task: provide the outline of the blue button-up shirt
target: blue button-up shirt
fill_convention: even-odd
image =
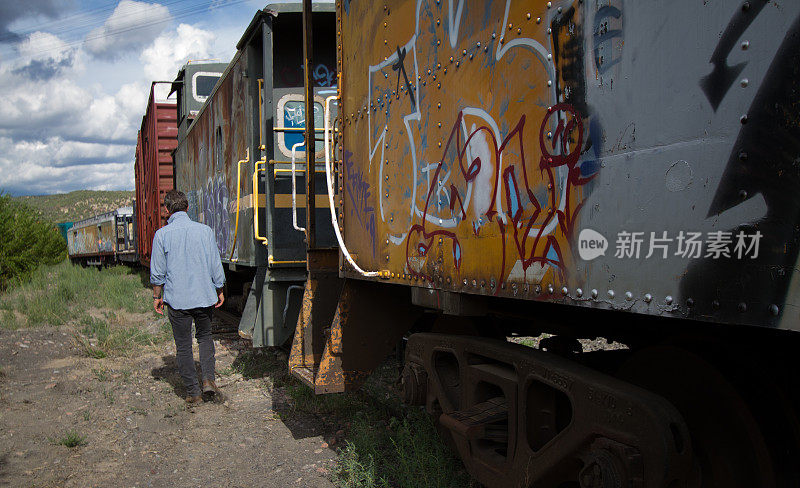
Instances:
[[[163,300],[174,309],[188,309],[212,306],[218,301],[216,290],[222,288],[225,282],[225,277],[213,230],[208,226],[191,220],[186,212],[180,211],[170,216],[167,225],[157,230],[153,240],[150,268],[150,282],[154,285],[163,285]]]

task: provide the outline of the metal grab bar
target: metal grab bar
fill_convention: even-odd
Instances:
[[[262,151],[267,150],[263,141],[263,122],[262,112],[263,98],[262,96],[264,79],[258,79],[258,106],[259,128],[259,149]]]
[[[291,168],[292,188],[292,220],[294,229],[305,233],[306,229],[298,226],[297,217],[296,190],[296,151],[298,147],[304,145],[306,142],[299,142],[292,146]]]
[[[279,168],[274,168],[273,171],[274,175],[276,176],[280,174],[291,173],[291,169]],[[298,168],[294,171],[299,174],[306,174],[306,170],[303,168]],[[315,173],[325,174],[324,168],[316,170],[315,169]],[[286,162],[286,164],[291,164],[291,162]]]
[[[267,238],[259,235],[259,223],[258,210],[259,204],[258,181],[259,166],[262,166],[262,171],[266,172],[266,167],[267,161],[264,159],[256,161],[253,176],[253,193],[254,235],[256,240],[261,241],[266,246],[268,242]]]
[[[324,122],[324,142],[325,160],[326,180],[329,200],[332,225],[341,251],[351,266],[361,275],[367,277],[379,277],[384,279],[388,279],[390,275],[389,270],[371,271],[365,271],[357,265],[347,249],[340,231],[334,201],[331,170],[330,153],[330,129],[329,125],[330,107],[330,102],[337,99],[337,96],[331,96],[325,99]]]
[[[235,252],[238,235],[238,231],[240,210],[241,184],[241,167],[242,163],[249,163],[250,159],[249,148],[246,149],[246,159],[237,161],[237,189],[236,208],[235,231],[233,243],[229,258],[233,262],[238,261],[238,257],[233,259],[234,252]]]
[[[305,127],[277,127],[273,128],[274,133],[275,132],[305,132]],[[325,130],[323,129],[314,129],[315,133],[318,132],[322,132]],[[316,141],[316,137],[315,135],[315,139]]]
[[[290,285],[287,289],[286,293],[285,304],[282,315],[283,322],[285,325],[288,311],[290,304],[290,295],[291,291],[295,290],[303,292],[305,288],[304,286],[296,285]]]
[[[289,264],[298,265],[300,264],[305,265],[307,262],[307,260],[275,260],[273,256],[269,254],[268,258],[268,262],[270,265],[275,264]]]
[[[298,290],[301,294],[301,298],[303,292],[306,288],[305,286],[297,285],[290,285],[286,290],[286,300],[284,300],[285,305],[283,307],[283,321],[284,327],[286,324],[286,315],[289,311],[289,294],[294,290]]]

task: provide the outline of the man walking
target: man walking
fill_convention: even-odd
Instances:
[[[153,240],[150,268],[150,281],[153,286],[154,309],[161,315],[166,304],[176,346],[176,360],[181,377],[187,391],[186,403],[199,403],[202,399],[193,359],[191,332],[193,319],[199,348],[202,376],[202,394],[211,400],[217,392],[215,381],[215,351],[211,330],[212,309],[221,307],[224,300],[223,289],[225,278],[213,230],[206,225],[192,221],[187,214],[188,200],[183,192],[172,190],[165,195],[164,204],[169,216],[167,225],[157,230]]]

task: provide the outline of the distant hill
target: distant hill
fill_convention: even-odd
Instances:
[[[121,207],[132,205],[134,198],[134,191],[103,191],[79,190],[64,194],[14,197],[18,200],[39,211],[47,219],[55,223],[64,222],[72,222],[84,219],[100,213],[111,211]]]

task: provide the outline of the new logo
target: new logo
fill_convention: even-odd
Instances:
[[[596,231],[587,228],[582,230],[579,235],[578,242],[578,249],[581,259],[588,261],[592,260],[600,256],[605,254],[608,248],[608,241],[603,235]]]

